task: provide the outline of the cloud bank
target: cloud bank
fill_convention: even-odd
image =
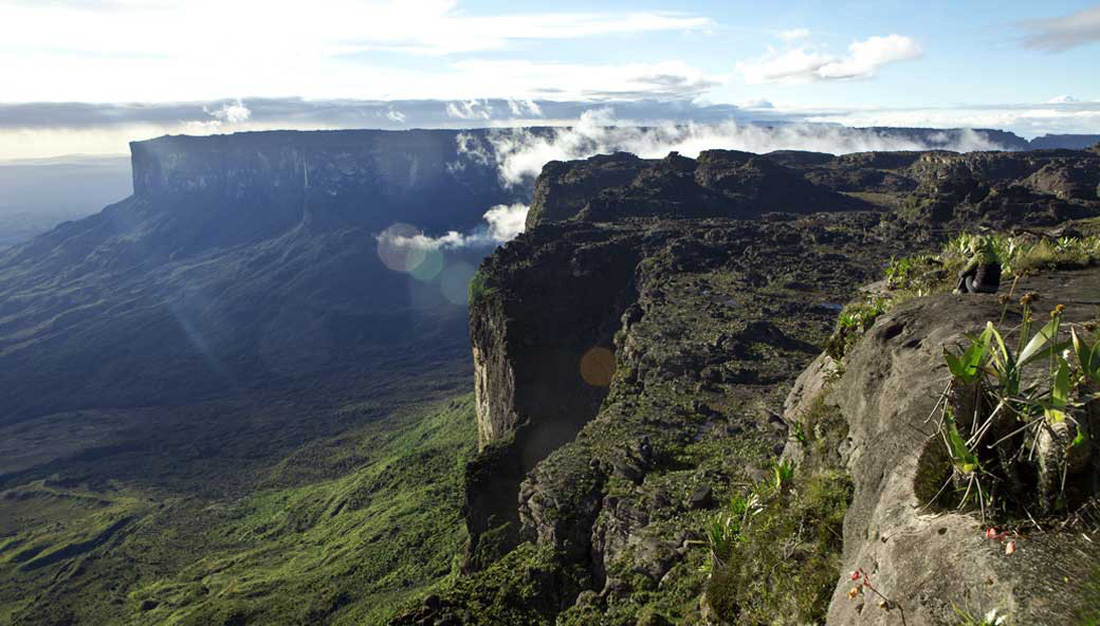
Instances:
[[[459,136],[459,149],[473,159],[496,164],[501,180],[509,185],[521,184],[536,176],[548,161],[581,159],[600,154],[622,151],[633,153],[645,158],[661,158],[673,150],[691,158],[708,149],[724,149],[763,153],[779,150],[804,150],[840,154],[852,152],[941,149],[956,151],[991,150],[1004,148],[980,134],[967,129],[933,134],[922,140],[901,133],[872,128],[853,128],[829,125],[797,123],[768,126],[756,124],[740,124],[735,121],[713,124],[667,122],[653,127],[642,127],[620,124],[612,108],[607,107],[586,111],[572,127],[552,129],[503,129],[490,134],[485,141],[467,135]]]
[[[573,126],[593,109],[611,107],[615,126],[664,126],[668,120],[705,127],[725,125],[827,123],[855,126],[886,126],[952,128],[994,128],[1012,131],[1028,137],[1051,133],[1087,134],[1100,132],[1100,94],[1079,93],[1041,103],[939,108],[888,109],[871,107],[855,109],[791,108],[764,98],[744,100],[738,104],[713,104],[690,98],[611,98],[595,103],[583,100],[500,98],[462,100],[307,100],[299,98],[256,98],[168,104],[0,103],[0,160],[50,157],[71,154],[127,154],[129,141],[147,139],[167,134],[201,134],[272,130],[331,130],[357,128],[402,129],[409,128],[540,127]]]

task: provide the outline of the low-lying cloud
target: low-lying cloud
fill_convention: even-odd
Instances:
[[[199,133],[215,133],[231,128],[248,121],[252,117],[252,112],[240,99],[235,102],[225,103],[214,109],[203,106],[203,111],[210,119],[188,122],[188,127]]]
[[[450,231],[440,237],[431,237],[421,233],[411,234],[405,229],[389,229],[378,236],[379,242],[398,248],[411,248],[433,250],[452,250],[462,248],[489,248],[511,241],[524,231],[529,206],[524,204],[497,205],[489,209],[483,216],[486,223],[466,234],[455,231]]]
[[[493,132],[484,141],[467,135],[460,137],[458,149],[470,158],[485,162],[495,162],[502,182],[516,186],[537,176],[547,162],[588,158],[593,155],[625,151],[647,158],[661,158],[673,150],[691,158],[708,149],[724,149],[763,153],[779,150],[802,150],[840,154],[855,152],[940,149],[962,152],[1005,148],[980,133],[967,129],[945,131],[918,136],[899,131],[871,128],[852,128],[832,125],[799,123],[768,126],[731,121],[717,124],[667,123],[645,127],[619,124],[611,107],[586,111],[572,127],[552,129],[503,129]]]

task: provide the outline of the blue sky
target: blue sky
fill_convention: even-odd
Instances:
[[[1050,132],[1100,132],[1100,4],[1094,2],[948,1],[756,2],[579,1],[523,2],[492,0],[316,1],[205,0],[0,0],[0,158],[86,152],[122,152],[126,140],[171,132],[209,133],[248,129],[377,126],[569,123],[568,119],[547,119],[546,111],[648,102],[647,119],[692,118],[692,106],[725,105],[732,118],[893,125],[1005,128],[1029,136]],[[485,98],[541,103],[534,106],[483,106]],[[257,107],[258,100],[282,105]]]

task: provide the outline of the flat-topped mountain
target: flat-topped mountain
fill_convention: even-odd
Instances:
[[[960,229],[978,226],[1036,228],[1099,215],[1096,151],[858,153],[840,157],[820,153],[708,151],[695,158],[644,159],[623,153],[547,165],[533,188],[503,184],[489,151],[489,131],[249,133],[225,137],[169,137],[133,144],[134,195],[0,254],[0,561],[0,623],[379,623],[402,611],[401,623],[633,624],[726,619],[740,604],[700,601],[708,580],[704,528],[742,486],[766,481],[796,432],[784,406],[788,389],[829,340],[839,309],[892,258],[929,250]],[[798,496],[770,533],[798,539],[779,563],[820,564],[757,586],[732,577],[726,587],[795,603],[767,610],[793,616],[791,606],[827,606],[849,532],[841,520],[850,501],[866,512],[879,494],[844,472],[843,430],[831,408],[802,434],[822,450],[816,483],[799,483]],[[381,230],[401,221],[435,234],[475,227],[490,206],[532,200],[527,233],[500,248],[473,273],[486,248],[379,247]],[[901,351],[910,344],[883,331],[872,336]],[[877,554],[874,544],[851,545],[856,554]],[[853,370],[845,390],[866,381]]]
[[[376,235],[395,222],[410,223],[430,231],[472,228],[491,205],[521,200],[525,191],[503,189],[493,168],[460,155],[454,131],[259,133],[210,137],[169,137],[133,144],[134,195],[93,216],[65,224],[25,244],[0,253],[0,383],[11,391],[0,398],[0,424],[54,410],[181,401],[335,367],[361,367],[399,342],[431,342],[434,331],[417,330],[421,318],[461,319],[461,309],[439,295],[413,308],[408,275],[388,270],[378,257]]]
[[[395,223],[411,224],[401,234],[473,229],[492,206],[527,200],[529,188],[503,188],[494,166],[459,152],[459,131],[254,133],[208,137],[168,137],[132,144],[133,196],[0,253],[0,504],[0,623],[273,623],[349,610],[358,616],[387,611],[387,603],[445,576],[460,528],[456,461],[476,440],[468,392],[471,369],[466,336],[466,282],[487,249],[380,250],[379,234]],[[306,573],[284,566],[289,560],[319,558],[313,543],[324,536],[328,553]],[[328,595],[287,591],[328,585],[342,579]],[[193,572],[209,567],[225,573],[224,584]],[[403,528],[390,528],[389,516],[403,516]],[[384,531],[384,545],[370,538]]]

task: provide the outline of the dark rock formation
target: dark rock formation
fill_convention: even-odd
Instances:
[[[1095,145],[1100,141],[1100,135],[1093,134],[1089,135],[1083,134],[1047,134],[1030,140],[1029,145],[1030,149],[1036,150],[1057,149],[1083,150]]]
[[[594,222],[605,222],[630,217],[708,218],[715,217],[746,219],[777,211],[796,213],[850,209],[862,206],[859,202],[807,181],[802,175],[767,157],[746,152],[706,151],[694,160],[673,153],[661,160],[645,160],[625,153],[594,157],[582,168],[559,162],[549,162],[536,183],[532,207],[526,224],[529,229],[543,223],[575,219]]]
[[[837,307],[854,296],[857,286],[880,276],[885,260],[933,245],[958,229],[977,225],[1051,224],[1068,217],[1100,215],[1100,202],[1088,192],[1100,159],[1087,152],[854,154],[841,157],[791,151],[759,156],[714,150],[693,161],[674,154],[657,161],[615,154],[582,162],[549,164],[537,183],[527,233],[484,262],[471,312],[483,454],[472,466],[501,468],[467,483],[467,519],[471,534],[471,570],[487,566],[494,558],[479,547],[488,536],[497,551],[525,541],[552,548],[561,568],[584,568],[592,592],[564,598],[559,623],[589,623],[597,613],[608,623],[634,623],[648,610],[683,619],[702,590],[697,551],[689,549],[707,523],[707,497],[723,503],[734,485],[760,481],[760,468],[779,456],[792,432],[782,416],[787,389],[816,354],[834,324]],[[616,367],[608,388],[593,389],[582,373],[584,357],[592,347],[612,350]],[[820,381],[803,380],[800,389],[820,389]],[[482,501],[491,501],[491,516],[477,509]],[[495,533],[490,518],[510,530]],[[640,597],[656,602],[643,612]],[[434,616],[448,615],[447,600]]]

